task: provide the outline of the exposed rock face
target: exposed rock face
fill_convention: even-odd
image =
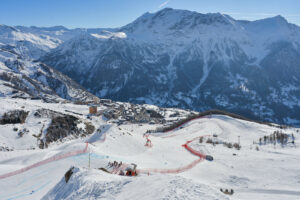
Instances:
[[[73,173],[74,167],[72,167],[65,173],[64,178],[65,176],[65,182],[68,183],[68,182],[71,177]]]
[[[5,114],[1,117],[0,122],[1,125],[8,124],[19,124],[19,123],[23,124],[25,121],[27,117],[29,112],[28,111],[20,110],[15,110],[11,111],[4,113]]]

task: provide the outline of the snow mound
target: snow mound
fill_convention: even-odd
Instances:
[[[111,175],[98,170],[89,170],[81,168],[74,168],[73,174],[67,184],[64,177],[60,182],[43,197],[42,200],[67,199],[65,200],[78,199],[114,199],[118,200],[125,199],[142,199],[146,200],[159,199],[207,199],[205,200],[214,199],[230,199],[217,191],[207,186],[179,176],[167,176],[163,175],[147,176],[142,176],[134,178],[128,177],[123,177],[115,175]]]

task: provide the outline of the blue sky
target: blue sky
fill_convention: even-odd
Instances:
[[[300,0],[0,0],[0,24],[12,25],[39,26],[49,26],[62,25],[69,28],[80,27],[86,28],[93,27],[101,27],[105,28],[110,27],[119,27],[127,24],[146,12],[154,12],[167,7],[179,9],[184,9],[196,11],[201,13],[218,12],[228,14],[237,19],[244,19],[253,20],[275,16],[280,14],[290,22],[300,25]]]

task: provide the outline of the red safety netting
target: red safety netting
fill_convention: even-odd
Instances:
[[[54,156],[44,160],[31,165],[20,169],[12,172],[1,175],[0,174],[0,179],[2,179],[19,174],[29,170],[33,168],[38,167],[45,164],[62,159],[73,156],[78,155],[84,153],[86,153],[88,148],[88,143],[86,143],[85,149],[76,151],[65,153],[66,154],[56,155]]]
[[[184,144],[182,146],[191,153],[199,157],[200,158],[196,160],[185,166],[173,169],[154,169],[156,168],[148,169],[136,169],[137,173],[147,173],[145,174],[154,173],[163,173],[161,174],[168,173],[181,173],[188,170],[192,168],[205,159],[206,155],[202,153],[191,148],[188,144],[195,140],[199,138],[200,137],[197,137],[193,139],[189,141],[188,141]],[[199,136],[202,137],[204,136]]]

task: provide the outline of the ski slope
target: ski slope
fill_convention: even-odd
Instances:
[[[146,139],[144,135],[148,129],[153,129],[159,125],[139,124],[128,124],[118,125],[104,120],[100,117],[92,116],[92,123],[97,127],[101,127],[101,133],[97,132],[90,136],[83,138],[68,140],[64,142],[50,145],[48,149],[33,149],[29,150],[20,146],[13,151],[5,152],[0,152],[0,176],[30,166],[48,159],[50,161],[11,176],[0,179],[0,199],[48,199],[179,199],[296,199],[300,199],[300,177],[299,158],[300,152],[298,147],[300,134],[294,127],[282,131],[295,134],[295,145],[289,144],[285,147],[271,145],[255,145],[253,141],[258,142],[259,137],[273,133],[278,128],[240,120],[225,116],[213,115],[214,116],[196,119],[176,129],[166,133],[154,133],[148,136],[154,146],[150,148],[145,146]],[[87,114],[87,106],[68,104],[48,104],[37,101],[27,101],[15,100],[14,104],[6,105],[16,107],[24,106],[29,110],[39,107],[62,111],[67,109],[85,115]],[[121,161],[128,164],[135,163],[140,174],[136,177],[124,177],[97,170],[101,167],[106,167],[108,162]],[[220,140],[230,142],[237,142],[240,135],[241,149],[228,148],[222,145],[215,145],[204,143],[199,143],[199,136],[211,137],[211,135],[217,135]],[[212,155],[215,159],[210,162],[192,153],[185,148],[185,144],[192,149],[205,155]],[[65,183],[64,174],[71,166],[75,166],[75,171],[68,183]],[[220,192],[220,188],[235,190],[231,197]],[[69,155],[62,159],[50,159],[61,155]],[[11,103],[11,100],[1,100],[2,104]],[[87,150],[83,151],[86,146],[85,141],[89,142]],[[192,167],[188,167],[191,163],[195,163]],[[9,130],[2,127],[1,131]],[[259,146],[259,152],[254,148]],[[3,135],[1,140],[6,140]],[[79,152],[76,156],[73,152]],[[13,138],[8,138],[10,142]]]

